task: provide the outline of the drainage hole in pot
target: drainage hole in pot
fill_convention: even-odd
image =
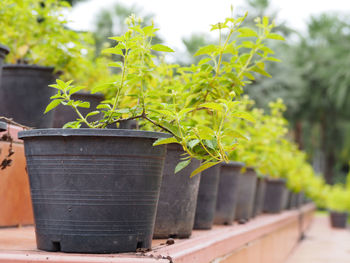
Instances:
[[[143,248],[143,243],[144,242],[141,241],[137,242],[137,249]]]
[[[53,240],[52,244],[53,250],[56,251],[61,251],[61,247],[60,242],[54,242]]]

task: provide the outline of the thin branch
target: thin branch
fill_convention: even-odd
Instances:
[[[1,119],[3,120],[8,124],[10,124],[21,127],[21,128],[29,130],[33,129],[35,127],[31,127],[20,124],[14,121],[13,120],[12,118],[8,118],[3,116],[0,116],[0,121]]]

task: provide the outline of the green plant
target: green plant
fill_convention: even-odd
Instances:
[[[65,1],[55,0],[1,0],[0,17],[0,43],[9,46],[10,50],[10,54],[6,57],[6,62],[14,64],[35,64],[55,67],[55,71],[63,71],[65,80],[76,76],[77,70],[82,69],[82,64],[87,63],[89,53],[94,53],[91,49],[94,45],[92,35],[88,33],[79,33],[67,28],[67,20],[63,12],[70,6]]]
[[[106,49],[104,52],[118,55],[122,57],[122,61],[112,62],[110,66],[120,68],[121,73],[117,75],[114,82],[103,85],[94,91],[99,91],[106,89],[115,95],[111,98],[105,101],[95,110],[84,116],[80,113],[79,108],[89,108],[89,103],[71,100],[71,95],[83,88],[73,86],[72,81],[66,82],[57,80],[57,84],[51,85],[59,91],[52,97],[52,101],[47,107],[46,112],[61,104],[68,105],[74,108],[79,117],[76,121],[68,123],[63,127],[78,128],[84,123],[91,128],[105,128],[109,125],[127,120],[140,119],[143,129],[158,129],[168,132],[173,137],[159,140],[154,144],[180,143],[187,154],[177,166],[176,171],[180,170],[189,164],[192,158],[201,160],[202,164],[192,175],[223,161],[228,161],[228,154],[234,150],[237,143],[236,139],[240,135],[225,123],[233,119],[244,119],[248,121],[255,121],[249,113],[239,109],[239,95],[243,92],[243,88],[250,80],[254,79],[253,72],[268,75],[264,70],[264,61],[277,59],[269,56],[272,52],[263,42],[267,39],[281,39],[281,37],[270,32],[273,27],[269,22],[267,17],[257,20],[257,33],[253,29],[240,27],[246,17],[228,18],[223,22],[212,26],[212,30],[218,30],[220,37],[219,45],[211,45],[202,48],[195,54],[208,56],[195,65],[183,68],[175,65],[168,65],[164,63],[157,64],[157,57],[150,51],[167,52],[174,52],[171,48],[160,44],[152,45],[151,41],[157,30],[153,25],[144,27],[140,26],[140,20],[133,16],[128,19],[129,29],[124,35],[110,38],[118,42],[115,47]],[[255,42],[249,40],[238,46],[232,36],[255,38]],[[103,117],[98,121],[90,122],[89,117],[103,112]],[[227,34],[222,33],[227,29]],[[228,55],[224,60],[224,54]]]
[[[350,211],[350,194],[349,190],[348,190],[341,185],[333,185],[328,193],[326,201],[327,207],[329,209],[333,211],[340,212],[346,212]]]

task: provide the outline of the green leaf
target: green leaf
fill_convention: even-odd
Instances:
[[[203,164],[202,164],[196,169],[192,172],[190,177],[192,177],[211,167],[221,162],[208,162]]]
[[[160,44],[156,44],[152,46],[151,45],[151,49],[155,51],[168,52],[173,52],[175,51],[170,48],[170,47]]]
[[[250,28],[244,27],[239,29],[238,28],[238,33],[239,31],[240,35],[237,36],[239,37],[258,37],[258,34],[253,30]]]
[[[77,106],[83,108],[90,108],[90,103],[88,102],[80,102],[80,104],[79,102]]]
[[[73,87],[73,88],[69,90],[69,94],[73,94],[85,88],[86,87],[80,86],[76,86],[78,87]]]
[[[153,143],[153,146],[161,145],[163,144],[178,143],[178,142],[175,137],[170,137],[172,138],[160,138]]]
[[[267,61],[280,62],[281,62],[281,60],[273,57],[267,57],[265,58]]]
[[[44,114],[57,107],[63,100],[64,99],[56,99],[52,101],[51,101],[47,107],[46,108]]]
[[[280,40],[283,41],[285,40],[284,37],[278,34],[274,33],[271,33],[266,36],[268,39]]]
[[[158,112],[168,117],[170,117],[174,119],[175,117],[176,119],[176,115],[175,113],[168,110],[157,110]]]
[[[198,62],[198,65],[200,66],[207,63],[213,59],[210,58],[205,58],[201,60]]]
[[[186,114],[194,109],[195,108],[185,108],[181,110],[180,111],[178,114],[179,118],[181,118]]]
[[[114,48],[109,48],[102,50],[102,53],[106,53],[119,55],[123,56],[124,55],[122,50],[120,48],[116,47]]]
[[[191,148],[193,148],[200,143],[200,140],[196,139],[192,140],[187,143],[189,148],[193,149]]]
[[[182,161],[177,164],[175,168],[175,173],[177,173],[189,165],[191,161],[191,159],[183,161]]]
[[[95,108],[98,109],[109,109],[110,111],[111,107],[109,104],[100,104]]]
[[[212,102],[207,102],[209,103],[204,103],[199,106],[205,108],[206,108],[214,110],[221,111],[223,110],[223,108],[221,104]]]
[[[263,24],[266,28],[268,26],[269,22],[269,17],[265,16],[263,18]]]
[[[253,49],[255,45],[256,44],[250,41],[243,41],[242,44],[243,47],[252,49],[252,47]]]
[[[232,129],[225,129],[224,131],[224,135],[226,135],[234,138],[238,138],[246,140],[249,140],[249,138],[248,138],[240,133],[240,132],[237,131]]]
[[[109,39],[116,40],[114,41],[120,42],[124,40],[123,37],[119,36],[115,36],[117,37],[109,37]]]
[[[194,55],[194,56],[205,55],[205,54],[209,55],[214,52],[218,51],[218,50],[217,46],[216,46],[212,44],[207,46],[206,46],[199,49]]]
[[[181,136],[179,132],[178,127],[173,125],[166,121],[162,122],[161,121],[160,125],[163,126],[174,134],[176,137],[180,138]]]
[[[118,62],[114,62],[108,63],[108,66],[112,67],[123,68],[123,63],[119,61]]]
[[[253,123],[257,122],[256,121],[254,117],[250,114],[247,112],[239,111],[237,111],[233,113],[233,115],[234,117],[244,119]]]
[[[96,115],[100,113],[100,111],[93,111],[89,113],[86,115],[86,118],[90,116],[92,116]]]
[[[256,72],[260,74],[271,78],[272,76],[263,69],[259,68],[261,67],[255,66],[252,68],[252,71]]]
[[[64,125],[63,128],[80,128],[81,124],[80,125],[80,121],[71,121],[73,122],[69,122]]]
[[[202,125],[198,125],[198,134],[201,139],[210,139],[208,140],[212,139],[213,134],[214,136],[214,131],[212,129],[207,126]]]

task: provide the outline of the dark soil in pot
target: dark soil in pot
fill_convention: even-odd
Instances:
[[[287,197],[287,190],[285,184],[286,184],[284,179],[267,179],[266,182],[266,188],[263,211],[269,213],[279,213],[284,207],[286,203]]]
[[[163,168],[166,151],[166,146],[152,146],[155,140],[166,135],[152,132],[110,129],[101,130],[93,129],[41,129],[22,132],[18,135],[24,140],[35,220],[37,247],[42,250],[84,253],[102,253],[135,252],[137,248],[150,249]]]
[[[262,213],[263,209],[265,195],[266,187],[266,178],[258,178],[257,181],[257,183],[255,197],[253,212],[253,217],[254,217]]]
[[[235,214],[235,218],[238,222],[243,223],[251,219],[253,211],[257,177],[256,172],[251,168],[247,168],[245,172],[240,177],[238,193],[237,200],[237,204]]]
[[[51,67],[44,67],[33,65],[4,65],[2,76],[2,83],[0,91],[0,114],[9,118],[13,118],[13,120],[24,125],[37,128],[48,128],[52,127],[53,116],[53,112],[51,112],[44,114],[46,107],[50,102],[50,97],[54,94],[55,90],[47,85],[53,84],[55,81],[55,76]]]
[[[220,170],[220,165],[216,165],[202,172],[200,182],[198,194],[196,211],[195,218],[194,229],[211,229],[212,227],[215,213],[219,182]]]
[[[68,106],[60,105],[54,109],[54,114],[53,127],[56,128],[60,128],[64,126],[67,122],[74,121],[79,117],[72,107]],[[84,116],[93,110],[97,109],[96,108],[100,103],[100,102],[104,100],[104,96],[101,94],[92,94],[84,92],[77,92],[79,93],[72,94],[71,99],[76,100],[86,101],[90,103],[90,107],[89,109],[81,108],[79,109],[80,111],[83,115]],[[100,114],[89,117],[88,121],[95,121],[99,119],[100,119],[102,114]],[[81,127],[85,128],[87,127],[84,123]]]
[[[340,212],[330,211],[330,216],[331,226],[335,228],[346,228],[347,223],[347,219],[348,215],[346,212]]]
[[[237,201],[239,182],[241,175],[240,171],[244,165],[243,163],[233,162],[228,163],[224,163],[221,165],[218,195],[216,205],[216,209],[214,221],[215,224],[220,224],[231,225],[235,217],[235,213]]]
[[[198,191],[200,180],[200,175],[198,174],[192,178],[190,178],[190,173],[198,167],[200,163],[198,160],[194,160],[185,168],[178,173],[174,174],[175,167],[179,162],[184,152],[181,145],[177,144],[169,144],[167,147],[167,152],[164,165],[164,169],[159,200],[157,210],[154,232],[153,238],[186,238],[190,236],[193,228]]]

